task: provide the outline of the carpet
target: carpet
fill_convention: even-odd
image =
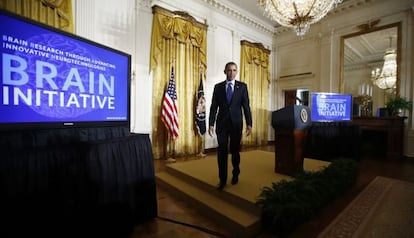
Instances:
[[[367,238],[414,237],[414,184],[409,182],[378,176],[372,181],[368,185],[324,230],[318,237],[320,238],[339,237],[343,238],[350,237]]]
[[[273,182],[277,182],[283,180],[293,180],[291,176],[280,174],[274,172],[275,166],[275,157],[274,152],[255,150],[240,153],[241,157],[239,183],[237,186],[227,186],[223,191],[245,199],[250,202],[255,203],[264,186],[271,186]],[[218,177],[217,160],[216,155],[211,155],[198,160],[187,161],[180,163],[169,164],[166,166],[185,174],[214,187],[218,184]],[[304,164],[303,166],[305,171],[318,171],[330,165],[330,162],[306,158],[304,158]],[[229,157],[228,173],[231,179],[232,164]]]
[[[227,184],[222,191],[217,191],[216,186],[219,180],[218,176],[217,159],[215,154],[210,155],[197,160],[179,161],[167,164],[164,171],[156,173],[157,184],[162,186],[181,201],[183,201],[224,227],[233,235],[230,237],[255,237],[261,232],[261,208],[255,204],[264,186],[272,186],[272,183],[284,180],[288,181],[294,179],[293,177],[281,174],[275,173],[275,153],[266,151],[253,150],[240,153],[241,159],[239,181],[238,185]],[[303,167],[304,171],[318,171],[328,166],[330,162],[304,158],[304,162]],[[229,157],[228,173],[231,179],[232,168],[230,156]]]

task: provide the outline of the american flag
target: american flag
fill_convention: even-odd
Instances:
[[[171,135],[172,139],[176,139],[178,137],[179,133],[178,113],[177,106],[177,96],[174,78],[174,68],[172,67],[171,71],[171,75],[168,86],[167,90],[165,93],[162,104],[162,116],[161,118],[164,124]]]

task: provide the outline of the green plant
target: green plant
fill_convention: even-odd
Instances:
[[[311,218],[336,198],[354,185],[357,175],[358,170],[357,163],[354,159],[347,159],[342,158],[333,160],[330,165],[321,171],[310,173],[301,173],[296,176],[294,180],[290,181],[283,180],[276,183],[272,183],[272,187],[264,187],[256,203],[262,207],[262,222],[264,228],[273,234],[280,235],[286,234]]]
[[[411,112],[412,110],[412,101],[410,101],[402,97],[398,96],[397,96],[393,98],[389,98],[386,104],[386,107],[391,115],[393,116],[397,116],[401,110],[402,111],[407,110]]]

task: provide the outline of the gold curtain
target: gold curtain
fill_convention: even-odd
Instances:
[[[202,138],[198,136],[195,124],[195,100],[196,94],[200,80],[200,72],[205,72],[207,59],[206,56],[206,42],[207,26],[194,20],[191,16],[184,12],[172,12],[157,6],[153,6],[153,25],[151,43],[150,64],[153,80],[152,119],[152,142],[154,158],[158,159],[173,156],[193,155],[201,152],[204,147]],[[161,120],[161,107],[162,101],[170,76],[172,64],[174,69],[176,88],[178,101],[179,137],[172,142],[165,127]]]
[[[16,14],[29,18],[34,20],[54,27],[65,31],[73,33],[72,1],[70,0],[0,0],[0,8],[5,9]]]
[[[259,43],[253,43],[246,41],[241,41],[241,55],[240,76],[240,80],[246,83],[248,87],[253,123],[253,130],[251,136],[242,138],[242,144],[245,146],[258,146],[267,144],[268,130],[268,119],[269,115],[268,110],[268,93],[270,81],[270,76],[269,59],[270,51],[266,49]]]

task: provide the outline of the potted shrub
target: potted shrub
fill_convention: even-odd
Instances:
[[[398,96],[389,99],[386,104],[386,108],[388,109],[390,115],[392,116],[396,116],[403,115],[405,110],[412,111],[412,106],[413,106],[412,102],[402,97]]]

